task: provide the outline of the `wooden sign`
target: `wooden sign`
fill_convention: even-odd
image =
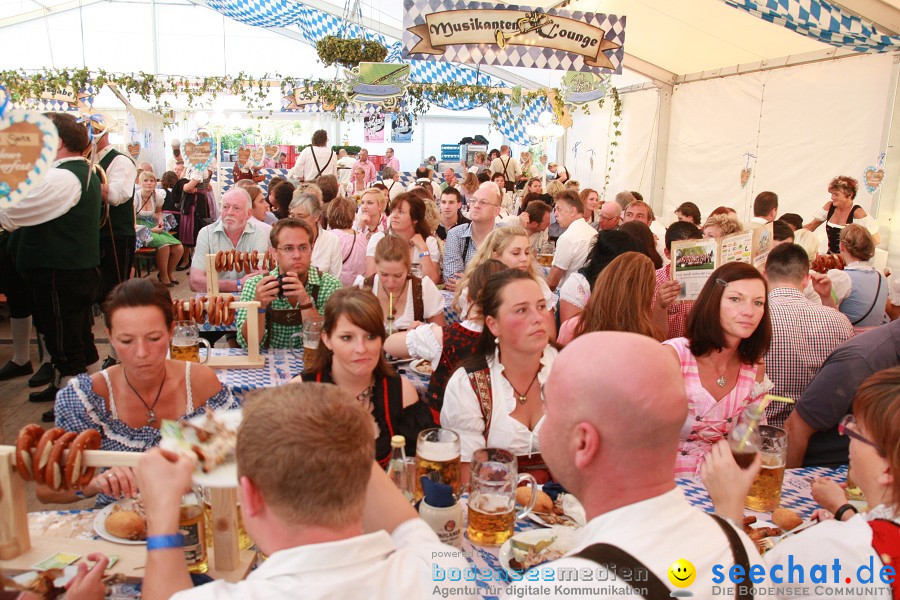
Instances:
[[[58,144],[58,133],[53,123],[38,111],[13,111],[9,110],[0,117],[0,208],[8,208],[20,201],[43,177],[55,161]]]
[[[184,153],[189,165],[196,170],[203,170],[207,169],[212,161],[213,156],[212,151],[213,142],[211,138],[207,137],[202,137],[195,140],[184,143]]]

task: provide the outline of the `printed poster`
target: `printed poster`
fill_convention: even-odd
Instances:
[[[696,300],[707,280],[718,266],[719,242],[714,239],[702,239],[698,240],[684,240],[673,242],[671,250],[671,277],[682,285],[677,300]]]
[[[412,118],[407,113],[392,113],[391,120],[391,143],[410,143],[412,138],[413,124]]]
[[[364,139],[365,143],[384,143],[385,113],[380,111],[365,115],[363,120],[364,128]]]

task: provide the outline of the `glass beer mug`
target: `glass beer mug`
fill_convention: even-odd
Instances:
[[[418,502],[423,496],[421,477],[425,476],[435,481],[451,486],[454,496],[459,497],[461,485],[461,445],[459,436],[453,430],[435,428],[421,431],[417,439],[415,462],[414,500]]]
[[[170,349],[171,359],[176,360],[207,363],[211,350],[210,343],[205,339],[200,337],[197,324],[192,320],[190,321],[176,321]],[[202,343],[206,348],[206,354],[203,360],[201,361],[199,348]]]
[[[530,474],[517,475],[517,457],[507,450],[487,448],[474,451],[471,464],[467,535],[473,543],[483,546],[500,546],[513,535],[515,519],[524,517],[532,511],[537,495],[536,482]],[[531,498],[524,510],[517,513],[515,509],[517,484],[523,481],[529,481],[532,491]]]
[[[304,367],[316,364],[318,359],[319,348],[324,319],[322,317],[305,319],[301,326],[301,331],[296,333],[292,334],[290,344],[291,353],[302,360]],[[301,346],[299,353],[297,348],[295,340],[300,340]]]

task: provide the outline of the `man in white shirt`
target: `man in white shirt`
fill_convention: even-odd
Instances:
[[[583,504],[588,524],[576,532],[575,547],[563,558],[544,564],[528,573],[507,592],[510,598],[567,598],[572,597],[613,598],[636,593],[646,598],[668,598],[671,590],[684,588],[698,598],[735,598],[733,584],[722,585],[716,593],[713,569],[718,564],[726,576],[734,564],[759,565],[763,563],[749,538],[730,524],[691,506],[674,482],[673,474],[680,433],[686,419],[688,403],[679,364],[672,352],[649,337],[624,332],[595,332],[578,337],[562,350],[544,387],[544,417],[540,432],[542,455],[555,478]],[[690,562],[697,580],[676,587],[669,573],[680,558]],[[610,561],[599,544],[608,544],[626,555]],[[626,372],[636,364],[641,364],[641,378],[609,376]],[[540,585],[547,573],[555,575],[553,582]],[[566,573],[575,575],[574,580],[562,577]],[[624,571],[631,567],[630,578]]]
[[[399,161],[395,156],[394,149],[389,147],[385,151],[385,157],[386,161],[384,165],[385,167],[389,167],[393,169],[397,172],[400,172],[400,165]]]
[[[367,187],[376,180],[377,172],[373,162],[368,160],[368,151],[365,149],[361,149],[359,153],[359,158],[353,165],[351,173],[357,168],[362,168],[365,172],[365,178],[364,180]]]
[[[371,415],[347,392],[329,384],[303,383],[263,389],[245,405],[236,448],[240,509],[247,532],[268,559],[244,580],[235,583],[219,580],[193,588],[178,535],[181,495],[189,490],[195,465],[191,458],[154,449],[143,456],[136,472],[148,518],[147,563],[142,595],[145,600],[162,600],[263,598],[275,600],[301,597],[311,600],[362,597],[378,600],[443,598],[479,598],[475,582],[440,580],[433,575],[435,568],[467,570],[467,563],[458,550],[442,543],[373,459],[374,447]]]
[[[353,166],[355,162],[353,158],[349,156],[346,150],[342,148],[338,151],[337,170],[337,176],[340,184],[345,185],[350,182]]]
[[[565,230],[558,239],[550,273],[547,279],[548,285],[552,291],[562,284],[568,275],[577,271],[584,266],[592,244],[598,232],[583,219],[584,207],[577,193],[571,190],[565,190],[557,193],[554,198],[555,204],[554,210],[558,224]]]
[[[748,229],[755,229],[775,220],[778,208],[778,196],[774,192],[764,191],[757,195],[753,204],[753,211],[754,215],[748,222]]]
[[[198,235],[191,265],[189,280],[191,290],[198,292],[205,292],[207,288],[206,255],[224,251],[236,250],[242,252],[251,252],[256,249],[261,255],[269,249],[269,239],[263,230],[250,221],[252,200],[246,190],[235,188],[222,195],[222,215],[219,220],[202,228]],[[248,271],[232,271],[218,273],[219,292],[240,292],[246,279],[257,273]]]
[[[441,188],[433,179],[433,171],[429,168],[425,166],[417,167],[416,174],[416,181],[408,186],[407,191],[411,191],[415,187],[419,186],[431,189],[433,198],[436,199],[440,198]]]
[[[312,137],[311,144],[301,151],[294,166],[288,174],[288,178],[301,182],[310,182],[323,175],[337,175],[337,159],[334,152],[327,145],[328,139],[326,130],[316,130]]]
[[[515,182],[522,173],[519,161],[510,155],[510,147],[505,144],[500,147],[500,156],[494,159],[490,166],[492,173],[503,173],[506,183],[506,190],[513,191]]]

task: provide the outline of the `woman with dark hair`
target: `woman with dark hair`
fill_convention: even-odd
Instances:
[[[599,233],[590,251],[587,264],[583,268],[569,276],[559,291],[560,299],[560,318],[562,323],[580,314],[592,293],[597,278],[603,269],[616,257],[627,252],[637,252],[644,253],[644,246],[639,240],[624,231],[614,230],[604,230]]]
[[[480,294],[488,279],[495,274],[509,268],[499,260],[489,260],[474,269],[468,280],[468,288],[472,295],[472,299],[462,320],[448,325],[427,324],[404,332],[399,332],[389,336],[385,343],[385,352],[399,358],[421,358],[429,361],[433,367],[432,375],[429,383],[427,397],[436,423],[440,424],[440,413],[443,403],[445,388],[450,377],[464,359],[473,355],[484,326],[483,317],[480,308]]]
[[[864,494],[868,507],[863,514],[847,501],[846,490],[830,478],[818,477],[811,482],[812,497],[836,518],[822,521],[799,538],[793,537],[783,540],[765,554],[765,561],[769,566],[780,565],[785,572],[791,564],[807,573],[817,565],[838,561],[842,565],[871,565],[874,573],[881,573],[884,566],[896,567],[888,561],[900,520],[900,479],[896,475],[900,469],[900,366],[874,373],[860,385],[853,399],[852,413],[845,416],[838,426],[838,433],[849,438],[849,460],[854,480]],[[702,469],[703,480],[718,514],[727,518],[742,518],[745,499],[759,469],[759,458],[749,469],[742,469],[736,464],[727,444],[723,442],[711,452]],[[891,585],[882,580],[873,584],[866,597],[892,597]]]
[[[744,263],[728,263],[714,271],[702,289],[688,318],[686,336],[665,341],[680,364],[689,406],[687,419],[682,429],[675,474],[691,476],[697,474],[706,454],[716,442],[727,437],[740,415],[747,407],[760,401],[773,386],[765,374],[764,357],[768,351],[772,335],[767,296],[767,284],[762,274],[754,266]]]
[[[76,376],[57,396],[55,407],[56,425],[73,433],[95,428],[102,434],[101,450],[142,452],[159,444],[162,420],[188,420],[209,410],[223,410],[238,407],[237,403],[229,388],[221,384],[213,370],[203,365],[167,359],[174,328],[173,304],[167,289],[160,283],[138,277],[122,282],[111,291],[103,307],[107,335],[116,352],[120,363],[92,375],[86,373]],[[134,496],[137,490],[132,469],[125,467],[114,467],[99,474],[77,494],[71,490],[52,491],[47,485],[38,488],[38,498],[47,503],[67,503],[98,495],[97,506],[108,504],[123,495]]]
[[[269,203],[275,216],[280,220],[288,217],[290,212],[290,205],[296,188],[293,184],[287,181],[283,181],[276,186],[269,188]]]
[[[693,223],[695,226],[699,227],[702,221],[701,218],[701,214],[698,206],[692,202],[684,202],[675,209],[676,218],[680,221],[685,221]]]
[[[519,456],[519,471],[542,471],[546,481],[546,467],[540,457],[539,434],[544,415],[542,390],[558,351],[549,343],[551,323],[541,288],[525,271],[509,269],[492,276],[481,291],[481,309],[485,324],[472,361],[456,370],[447,384],[441,415],[442,426],[460,435],[464,479],[468,478],[468,465],[475,450],[485,447],[503,448]]]
[[[339,197],[332,200],[327,206],[326,215],[330,226],[330,230],[338,239],[341,245],[342,270],[339,278],[344,286],[350,286],[358,276],[363,275],[365,271],[365,254],[367,239],[363,234],[352,228],[356,209],[354,203],[345,197]]]
[[[396,434],[405,436],[407,455],[414,456],[418,432],[435,426],[428,407],[419,401],[418,394],[411,382],[393,372],[384,357],[383,346],[386,336],[383,312],[376,298],[369,292],[356,288],[344,288],[335,292],[326,303],[320,350],[315,361],[305,367],[305,372],[295,380],[310,382],[333,383],[356,398],[373,415],[373,436],[375,440],[375,458],[383,468],[391,456],[391,437]]]
[[[858,181],[852,177],[844,176],[837,176],[829,183],[828,190],[832,199],[821,208],[814,216],[812,221],[803,227],[814,232],[821,224],[825,222],[829,253],[834,254],[840,254],[840,235],[843,228],[855,222],[866,228],[872,236],[875,245],[880,244],[879,227],[877,221],[860,206],[854,203],[858,188]]]
[[[391,203],[391,213],[389,219],[390,233],[404,240],[409,245],[411,265],[420,265],[422,276],[428,276],[435,284],[440,281],[438,266],[442,260],[437,238],[433,235],[426,218],[426,206],[424,201],[415,194],[407,192],[399,195]],[[385,237],[385,232],[375,232],[369,239],[366,254],[366,276],[375,275],[375,249],[379,241]]]
[[[626,252],[613,260],[598,276],[594,290],[583,312],[562,324],[557,341],[564,345],[583,334],[598,331],[620,331],[640,334],[662,341],[666,338],[654,319],[652,306],[655,290],[655,273],[652,262],[646,255],[636,252]]]
[[[656,248],[657,243],[654,235],[647,225],[638,221],[629,221],[621,225],[619,229],[631,235],[641,241],[644,248],[644,252],[653,262],[655,269],[660,269],[663,265],[663,260]]]

